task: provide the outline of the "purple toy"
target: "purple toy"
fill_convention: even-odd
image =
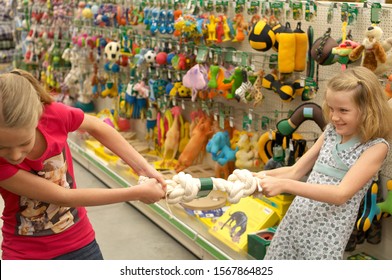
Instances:
[[[204,66],[199,64],[197,64],[187,71],[182,80],[184,86],[192,90],[192,101],[195,101],[197,96],[198,91],[207,89],[208,79],[208,72]]]

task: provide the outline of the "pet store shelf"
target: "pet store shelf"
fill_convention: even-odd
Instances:
[[[216,259],[220,260],[235,259],[253,259],[248,254],[236,252],[208,233],[207,227],[195,217],[188,215],[181,206],[175,205],[169,207],[163,200],[158,203],[148,205],[137,201],[129,201],[130,204],[159,226],[200,259]],[[128,173],[101,159],[90,150],[84,147],[83,141],[77,135],[70,134],[68,142],[70,148],[74,159],[105,183],[108,187],[113,188],[127,187],[136,183],[136,180]]]

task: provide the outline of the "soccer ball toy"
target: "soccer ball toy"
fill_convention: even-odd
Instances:
[[[150,65],[154,64],[156,59],[157,54],[156,53],[156,52],[152,50],[148,50],[146,54],[144,56],[145,62],[149,64]]]
[[[120,70],[120,66],[117,62],[119,61],[120,57],[120,43],[116,42],[109,42],[105,47],[104,51],[105,57],[107,61],[104,66],[105,71],[108,77],[106,84],[106,88],[101,94],[103,98],[107,96],[112,97],[116,97],[118,94],[117,80],[118,78],[116,74],[118,74]]]
[[[115,62],[119,60],[120,56],[120,50],[121,48],[120,43],[116,42],[109,42],[105,47],[104,51],[105,55],[105,57],[108,61]]]
[[[276,37],[275,39],[275,34],[271,28],[264,20],[259,20],[253,27],[249,34],[249,42],[252,48],[258,51],[260,51],[264,52],[269,50],[275,43]]]

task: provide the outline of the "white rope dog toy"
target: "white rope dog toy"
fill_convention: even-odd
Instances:
[[[189,174],[181,172],[173,177],[172,180],[166,180],[167,186],[166,196],[168,204],[174,204],[182,202],[189,202],[196,198],[205,196],[212,190],[219,190],[228,194],[228,201],[231,203],[238,203],[241,198],[249,196],[257,190],[261,191],[261,189],[258,178],[254,177],[250,171],[245,169],[236,169],[226,180],[219,178],[194,178]],[[139,176],[139,184],[143,183],[148,177]]]

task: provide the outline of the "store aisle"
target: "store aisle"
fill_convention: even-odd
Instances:
[[[101,248],[105,259],[112,260],[150,260],[154,259],[167,260],[193,260],[198,258],[194,255],[159,227],[128,203],[120,203],[116,204],[103,206],[87,207],[89,217],[96,232],[96,238]],[[76,180],[79,188],[86,187],[97,187],[104,188],[107,186],[74,160],[74,165]]]

